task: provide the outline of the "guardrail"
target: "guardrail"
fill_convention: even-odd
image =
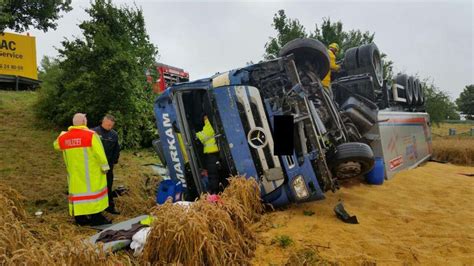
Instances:
[[[474,137],[474,128],[472,128],[469,130],[465,132],[457,133],[456,129],[454,128],[449,128],[448,131],[448,135],[437,134],[432,132],[433,137],[434,136],[441,137],[460,136],[470,136]]]
[[[474,120],[444,120],[439,123],[459,124],[465,124],[474,125]]]

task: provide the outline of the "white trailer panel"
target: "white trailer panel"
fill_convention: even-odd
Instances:
[[[431,135],[429,117],[428,113],[397,112],[381,110],[378,114],[378,123],[372,128],[370,132],[365,135],[368,139],[372,140],[370,144],[376,157],[383,157],[385,166],[385,178],[388,179],[401,170],[413,168],[430,158],[432,153],[432,139]]]

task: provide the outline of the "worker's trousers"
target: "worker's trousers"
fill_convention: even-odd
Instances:
[[[113,189],[112,191],[114,176],[113,169],[114,165],[109,165],[110,169],[106,174],[107,182],[108,195],[109,205],[108,209],[113,210],[115,207],[113,196]]]
[[[212,153],[208,154],[205,154],[205,165],[207,170],[208,176],[209,181],[208,192],[212,194],[217,194],[219,191],[219,182],[218,161],[219,158],[218,155],[220,153]]]

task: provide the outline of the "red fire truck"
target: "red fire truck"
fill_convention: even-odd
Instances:
[[[166,88],[176,83],[185,82],[189,81],[189,73],[180,68],[175,67],[168,65],[160,63],[156,63],[155,67],[159,75],[159,77],[153,85],[153,91],[158,94],[162,93]],[[147,71],[147,81],[152,83],[152,78]]]

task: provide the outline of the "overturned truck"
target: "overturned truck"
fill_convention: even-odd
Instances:
[[[333,92],[323,87],[320,82],[329,70],[329,57],[323,44],[313,39],[295,39],[282,48],[279,58],[218,74],[209,78],[173,85],[157,98],[154,106],[160,140],[153,142],[162,163],[167,166],[169,178],[183,186],[185,200],[193,200],[201,193],[206,192],[203,146],[194,135],[203,128],[202,116],[207,115],[216,133],[215,137],[219,148],[219,169],[222,187],[226,185],[226,178],[232,175],[240,175],[256,179],[261,186],[262,200],[276,206],[281,206],[289,203],[315,200],[324,198],[324,192],[337,189],[339,181],[362,176],[373,168],[375,156],[381,157],[389,164],[398,159],[396,168],[402,169],[404,158],[399,159],[400,153],[388,154],[385,150],[384,130],[395,130],[396,125],[391,118],[409,117],[406,119],[415,119],[414,113],[402,104],[400,90],[404,90],[406,86],[384,81],[381,74],[382,66],[378,49],[374,44],[356,48],[356,63],[349,58],[343,65],[343,70],[333,82]],[[418,139],[414,154],[427,155],[430,139],[427,114],[417,113],[423,120],[423,140]],[[403,132],[393,140],[395,146],[406,139]],[[391,176],[386,166],[386,176]],[[415,128],[415,135],[421,133]]]

